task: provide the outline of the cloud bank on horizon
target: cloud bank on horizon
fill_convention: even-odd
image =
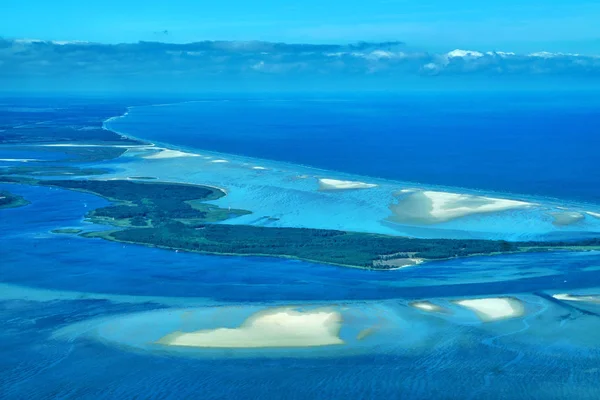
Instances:
[[[149,85],[148,90],[183,87],[199,89],[238,82],[261,83],[270,82],[276,86],[303,86],[303,82],[350,82],[360,86],[362,81],[379,82],[380,86],[391,82],[426,81],[435,77],[476,78],[493,82],[495,78],[516,78],[524,80],[532,78],[566,78],[589,82],[600,81],[600,56],[545,52],[518,54],[513,52],[464,50],[458,49],[444,53],[414,50],[402,42],[360,43],[350,45],[292,44],[255,41],[208,41],[184,44],[149,42],[114,44],[8,39],[0,39],[0,86],[8,90],[18,90],[25,87],[54,83],[65,88],[94,89],[123,85]]]

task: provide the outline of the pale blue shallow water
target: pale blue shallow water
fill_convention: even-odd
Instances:
[[[133,107],[125,117],[114,119],[107,123],[108,128],[150,140],[201,149],[307,165],[330,170],[382,178],[559,198],[595,203],[600,202],[600,168],[597,160],[600,141],[597,129],[600,124],[600,95],[589,92],[542,92],[514,92],[450,93],[436,92],[389,95],[361,95],[343,97],[311,98],[290,96],[247,98],[232,97],[168,105]]]
[[[315,399],[401,397],[413,399],[452,398],[570,398],[589,399],[598,398],[598,319],[594,305],[587,312],[540,296],[545,292],[570,292],[600,286],[600,253],[563,253],[475,259],[437,263],[390,273],[346,269],[279,259],[203,256],[47,233],[52,229],[65,226],[91,228],[80,220],[86,209],[103,205],[105,201],[90,195],[54,189],[1,185],[32,200],[30,207],[0,211],[0,231],[2,236],[0,280],[5,284],[0,305],[2,351],[0,381],[1,398],[184,398]],[[375,311],[400,325],[388,331],[350,353],[333,349],[311,349],[276,352],[164,352],[148,346],[147,338],[157,339],[168,326],[177,326],[177,307],[233,306],[240,307],[292,304],[299,301],[310,304],[344,304],[352,311],[369,315]],[[449,316],[433,316],[415,311],[405,304],[412,299],[427,299],[452,307],[441,298],[463,297],[535,292],[539,295],[516,295],[529,310],[524,318],[482,325],[471,313],[459,312]],[[119,328],[108,331],[93,321],[100,316]],[[55,338],[58,329],[71,330],[71,336]],[[137,312],[151,312],[139,319]],[[79,321],[87,328],[77,328]]]

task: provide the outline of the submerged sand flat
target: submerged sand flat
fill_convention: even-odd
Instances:
[[[585,218],[583,214],[579,212],[571,211],[566,211],[564,212],[554,212],[549,214],[553,217],[553,224],[557,226],[566,226],[574,224],[581,221]]]
[[[259,312],[251,316],[239,328],[222,328],[202,330],[188,333],[178,331],[161,338],[157,343],[169,346],[203,347],[208,348],[256,348],[279,347],[303,347],[337,345],[345,344],[339,336],[342,320],[340,313],[331,309],[323,308],[306,311],[298,311],[292,308],[277,308]]]
[[[514,298],[482,298],[478,299],[468,299],[455,301],[454,303],[475,312],[480,319],[485,322],[518,317],[524,315],[524,306],[520,301]]]
[[[377,187],[379,185],[362,182],[356,181],[339,180],[333,179],[323,178],[319,180],[319,190],[340,190],[361,189],[365,189]]]
[[[390,218],[393,222],[431,224],[444,222],[470,215],[488,213],[527,208],[533,204],[522,201],[454,193],[434,191],[412,191],[400,198],[398,202],[389,206],[393,214]]]
[[[17,159],[3,158],[5,159],[0,159],[0,162],[24,162],[24,163],[28,162],[32,162],[41,161],[37,159]]]

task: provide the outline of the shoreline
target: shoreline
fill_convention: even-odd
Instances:
[[[530,203],[540,203],[547,206],[574,208],[578,208],[587,213],[591,212],[592,217],[597,209],[600,216],[599,204],[590,202],[573,200],[547,196],[538,196],[524,193],[504,192],[459,186],[451,186],[412,181],[404,181],[373,176],[350,173],[342,171],[325,169],[305,164],[298,164],[285,161],[255,157],[234,153],[227,153],[158,141],[152,141],[107,127],[106,124],[129,115],[131,108],[148,107],[172,106],[180,104],[199,103],[203,102],[201,99],[181,102],[149,105],[128,106],[126,112],[121,115],[110,117],[102,122],[102,128],[132,140],[149,143],[148,147],[163,148],[168,150],[179,151],[199,155],[209,155],[217,158],[234,159],[238,161],[257,165],[272,164],[279,166],[284,170],[293,170],[305,169],[314,172],[313,176],[317,179],[331,179],[347,181],[367,182],[371,184],[379,185],[383,184],[412,187],[427,191],[436,191],[496,198],[504,200],[520,201]]]

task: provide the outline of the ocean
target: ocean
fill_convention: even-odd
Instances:
[[[458,93],[432,92],[397,95],[377,95],[371,94],[340,97],[307,98],[290,96],[254,98],[235,97],[153,106],[131,107],[125,117],[114,119],[106,124],[108,128],[144,139],[173,145],[287,162],[360,175],[413,182],[547,197],[593,203],[600,203],[600,166],[597,151],[600,146],[600,97],[590,92],[472,92]]]
[[[107,201],[91,194],[46,187],[0,184],[0,188],[24,196],[31,205],[0,211],[0,399],[355,399],[599,399],[600,253],[596,251],[519,254],[440,261],[387,272],[337,267],[288,259],[202,255],[53,233],[56,228],[103,229],[81,218],[89,211],[107,205]],[[585,93],[536,93],[369,95],[339,98],[263,97],[208,98],[196,102],[131,107],[125,117],[109,119],[105,127],[133,136],[200,154],[172,158],[164,148],[137,148],[112,161],[81,166],[102,166],[110,169],[103,179],[149,176],[169,181],[208,184],[226,188],[228,195],[213,204],[251,209],[255,214],[241,217],[244,223],[350,229],[384,233],[403,233],[385,222],[398,189],[413,187],[397,180],[471,189],[459,193],[506,192],[532,202],[530,207],[496,213],[476,214],[437,224],[442,236],[452,236],[458,227],[491,238],[530,238],[549,233],[595,235],[599,219],[585,210],[597,212],[600,201],[600,173],[596,159],[600,99]],[[304,313],[316,309],[336,310],[343,319],[339,334],[345,346],[252,349],[178,349],[156,343],[176,331],[236,330],[258,313],[290,306]],[[379,186],[365,190],[321,191],[318,178],[357,179],[355,173]],[[578,209],[586,218],[569,226],[555,226],[550,214],[571,201],[595,205]],[[466,299],[511,305],[508,315],[490,318],[458,303]],[[36,160],[45,154],[22,149],[17,156]]]

